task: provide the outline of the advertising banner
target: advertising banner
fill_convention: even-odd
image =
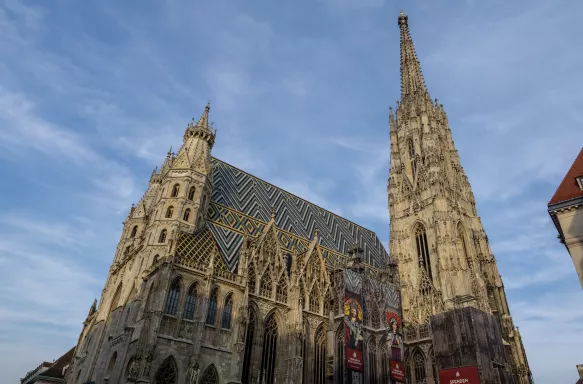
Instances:
[[[444,370],[439,370],[439,378],[440,384],[480,384],[480,380],[478,368],[477,366],[468,366],[464,367]]]
[[[390,359],[395,361],[402,362],[403,341],[402,334],[401,317],[397,313],[390,311],[385,311],[385,325],[387,332],[387,337],[388,349],[390,352]]]
[[[344,314],[345,347],[346,363],[346,368],[358,372],[364,372],[363,349],[363,312],[361,295],[345,289]]]
[[[391,379],[401,382],[405,382],[405,377],[404,366],[402,362],[398,361],[391,360],[389,361],[390,371],[390,375]]]

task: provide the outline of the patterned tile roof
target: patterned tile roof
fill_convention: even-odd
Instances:
[[[280,245],[292,253],[305,251],[316,228],[319,232],[320,244],[324,250],[325,258],[333,260],[345,255],[351,247],[357,244],[364,250],[364,260],[371,265],[381,267],[388,258],[388,254],[375,233],[352,222],[243,171],[218,159],[213,158],[213,188],[208,220],[209,227],[225,261],[229,270],[236,270],[237,255],[244,235],[255,237],[259,235],[271,217],[272,210],[276,211],[275,222],[279,232]]]

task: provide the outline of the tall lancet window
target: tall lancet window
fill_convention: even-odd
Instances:
[[[425,363],[425,359],[421,351],[417,350],[414,354],[412,359],[414,372],[415,382],[418,383],[425,383],[426,377]]]
[[[326,333],[323,325],[317,330],[314,342],[314,355],[313,359],[314,363],[314,369],[313,373],[314,377],[313,384],[325,384],[326,382]]]
[[[169,290],[166,302],[165,309],[165,313],[171,315],[175,317],[180,293],[180,279],[178,278],[173,281],[173,282]]]
[[[242,379],[242,384],[249,384],[252,382],[253,362],[252,355],[253,357],[253,347],[256,324],[256,317],[255,313],[251,307],[249,310],[247,327],[246,331],[245,342],[245,348],[243,368]]]
[[[426,232],[425,228],[422,223],[417,223],[415,227],[415,235],[417,254],[420,267],[424,269],[427,273],[428,277],[432,280],[431,262]]]
[[[272,313],[265,322],[264,329],[264,335],[260,373],[260,384],[273,384],[275,381],[275,375],[278,335],[278,326],[275,318]]]
[[[309,382],[308,374],[309,370],[308,363],[309,355],[308,351],[309,341],[310,327],[309,323],[305,317],[304,319],[304,327],[302,337],[302,341],[301,352],[303,364],[303,380],[304,384]]]
[[[232,294],[230,294],[226,297],[223,308],[223,313],[221,321],[221,327],[224,329],[230,329],[231,327],[232,317],[233,303]]]
[[[415,151],[413,142],[410,138],[407,143],[408,148],[409,158],[412,174],[413,178],[415,177],[416,171]]]
[[[218,288],[215,287],[212,291],[210,295],[208,307],[207,311],[206,324],[211,326],[215,324],[216,314],[217,308],[218,292]]]
[[[190,320],[194,320],[194,315],[196,307],[197,295],[197,287],[196,283],[193,283],[189,289],[189,291],[188,291],[184,308],[184,318]]]
[[[344,338],[344,330],[342,325],[337,332],[336,337],[336,342],[335,365],[335,383],[344,383],[344,361],[345,357]]]
[[[370,381],[369,379],[370,384],[377,384],[377,380],[376,357],[376,345],[375,341],[371,339],[368,344],[367,348],[368,350],[368,355],[369,375]]]
[[[381,352],[380,350],[381,358],[381,384],[391,384],[390,374],[389,353],[387,344],[387,340],[384,338],[381,342]]]
[[[459,221],[457,225],[458,239],[458,244],[461,249],[462,255],[462,260],[460,260],[460,267],[464,261],[465,260],[469,265],[469,254],[466,242],[465,233],[465,231],[463,225]]]

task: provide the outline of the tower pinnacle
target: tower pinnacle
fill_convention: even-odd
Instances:
[[[416,95],[428,97],[428,93],[426,87],[422,74],[420,65],[408,27],[408,17],[401,11],[397,21],[400,28],[400,61],[401,83],[401,96],[402,102],[407,96]]]
[[[209,145],[212,149],[216,135],[212,128],[213,128],[212,123],[209,128],[209,123],[210,101],[209,101],[206,106],[201,116],[196,124],[194,122],[194,117],[192,120],[187,126],[184,136],[185,142],[188,137],[198,137],[208,142]]]

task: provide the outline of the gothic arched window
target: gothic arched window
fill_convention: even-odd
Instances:
[[[306,383],[308,382],[308,362],[309,356],[308,349],[309,341],[310,327],[309,323],[305,317],[304,319],[304,324],[302,338],[301,353],[302,359],[303,365],[302,363],[303,370],[302,375],[303,373],[303,382]]]
[[[224,303],[221,324],[221,328],[226,329],[230,329],[231,327],[233,304],[232,294],[229,294],[226,298]]]
[[[190,213],[191,211],[188,207],[184,212],[183,216],[183,220],[188,222],[190,217]]]
[[[262,296],[271,298],[272,294],[272,281],[270,272],[269,267],[265,270],[265,271],[261,279],[260,286],[260,295]]]
[[[152,260],[152,265],[156,264],[159,258],[159,255],[157,254],[155,255],[154,256]]]
[[[314,285],[314,286],[310,294],[309,301],[309,310],[312,312],[319,313],[320,309],[320,297],[319,293],[317,289],[317,285]]]
[[[218,288],[214,288],[211,293],[209,300],[209,302],[206,320],[206,324],[209,325],[214,325],[215,323],[217,306],[218,292]]]
[[[174,210],[174,207],[173,206],[169,206],[167,209],[165,217],[168,218],[172,218]]]
[[[461,266],[465,259],[469,266],[470,263],[469,254],[467,245],[466,240],[466,234],[463,225],[459,221],[457,225],[458,239],[458,245],[460,246],[462,253],[463,259],[459,261],[460,265]]]
[[[188,195],[188,200],[192,200],[191,201],[194,199],[195,191],[196,190],[194,186],[190,187]]]
[[[180,185],[179,184],[175,184],[172,189],[171,196],[172,197],[177,197],[179,193],[180,189]]]
[[[250,307],[245,340],[245,350],[243,368],[242,380],[242,384],[249,384],[252,382],[253,362],[253,348],[254,338],[256,323],[256,318],[255,313]]]
[[[412,355],[412,360],[414,371],[415,383],[422,383],[426,380],[425,359],[422,353],[418,350]]]
[[[287,299],[288,295],[287,290],[287,284],[284,276],[282,275],[276,288],[276,300],[283,303],[287,303]]]
[[[414,177],[416,173],[415,151],[413,142],[410,138],[407,143],[408,149],[409,159],[413,177]]]
[[[314,355],[313,359],[314,363],[314,369],[313,373],[314,377],[313,384],[326,384],[326,333],[324,328],[322,325],[316,333],[314,343]]]
[[[184,318],[189,320],[193,320],[194,318],[194,314],[196,309],[197,293],[197,286],[195,282],[194,284],[192,284],[188,291],[185,303],[184,310]]]
[[[336,369],[335,370],[336,374],[335,383],[344,383],[344,365],[345,361],[344,334],[344,330],[342,324],[336,334],[336,346],[335,361],[335,365]]]
[[[199,384],[218,384],[219,382],[218,377],[218,373],[214,365],[211,364],[203,373],[199,382]]]
[[[276,366],[277,347],[278,335],[278,326],[275,318],[272,313],[265,322],[261,364],[261,368],[259,372],[260,376],[260,384],[270,384],[274,383],[275,370]]]
[[[206,202],[206,195],[203,196],[201,207],[202,206],[203,208]]]
[[[381,352],[380,350],[381,358],[381,384],[391,384],[390,373],[390,366],[389,361],[390,357],[389,353],[386,339],[381,340]]]
[[[166,229],[163,229],[160,233],[158,241],[160,243],[164,243],[166,241],[167,231]]]
[[[108,365],[107,372],[108,375],[112,373],[116,363],[117,357],[117,352],[114,352],[110,360]]]
[[[171,315],[175,317],[180,293],[180,279],[176,278],[171,285],[168,294],[165,307],[165,313]]]
[[[432,280],[431,262],[430,257],[429,249],[425,227],[421,223],[417,223],[415,227],[415,235],[417,254],[418,258],[419,266],[425,270],[430,280]]]
[[[369,342],[367,347],[368,351],[368,359],[370,384],[377,384],[377,380],[376,357],[376,345],[375,341],[371,339]]]
[[[255,294],[256,292],[256,277],[255,270],[253,265],[252,263],[249,267],[248,272],[248,282],[249,292]]]
[[[380,313],[378,306],[375,302],[371,307],[371,325],[373,329],[379,329],[381,324]]]
[[[163,362],[158,369],[155,376],[154,380],[154,384],[176,384],[177,380],[177,368],[176,363],[172,357],[167,357]]]
[[[119,305],[120,297],[122,288],[122,284],[120,283],[113,296],[111,301],[109,313],[111,314]]]
[[[130,238],[134,238],[136,236],[138,227],[137,225],[133,227],[130,235]]]

